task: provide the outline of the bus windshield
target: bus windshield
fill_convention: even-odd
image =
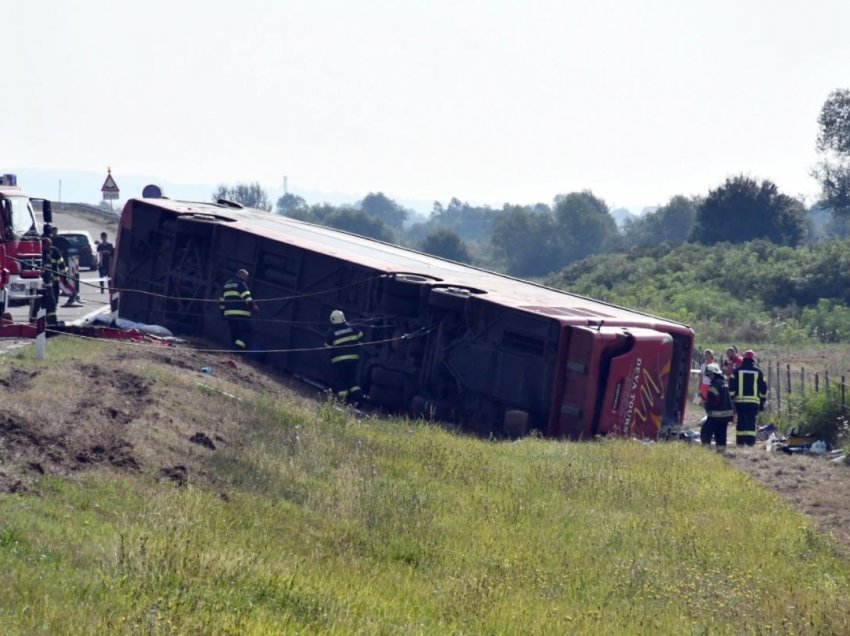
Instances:
[[[7,198],[11,205],[11,222],[10,227],[6,229],[16,238],[21,238],[28,235],[37,235],[37,231],[34,213],[31,203],[28,197],[22,196],[9,196]]]

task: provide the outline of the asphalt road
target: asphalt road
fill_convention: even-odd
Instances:
[[[97,272],[80,272],[80,288],[83,305],[77,308],[63,307],[69,298],[65,296],[60,297],[57,312],[58,321],[70,321],[82,318],[103,307],[109,305],[109,295],[108,290],[101,295],[99,278]],[[27,322],[29,317],[29,305],[8,308],[15,322]]]

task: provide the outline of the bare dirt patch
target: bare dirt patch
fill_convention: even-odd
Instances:
[[[203,459],[228,447],[228,440],[239,438],[241,421],[227,407],[243,400],[237,393],[249,391],[244,400],[262,394],[283,397],[292,402],[315,405],[316,389],[287,376],[277,375],[241,359],[195,350],[190,347],[175,349],[144,348],[113,344],[104,357],[91,363],[68,360],[32,369],[32,363],[7,358],[0,368],[0,386],[15,389],[5,394],[0,420],[0,492],[32,492],[39,476],[66,475],[96,468],[147,475],[182,486],[194,478],[214,483],[215,476],[204,472]]]
[[[789,455],[778,451],[767,452],[764,445],[760,443],[750,449],[734,449],[727,452],[728,458],[736,467],[752,476],[755,480],[778,493],[782,498],[813,519],[825,530],[833,535],[846,549],[850,550],[850,466],[842,462],[834,462],[821,456],[805,455]]]

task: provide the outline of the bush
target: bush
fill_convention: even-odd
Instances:
[[[826,442],[830,449],[850,441],[850,419],[844,410],[841,401],[840,387],[833,385],[825,390],[814,393],[808,393],[799,399],[798,408],[794,410],[797,414],[793,423],[798,434],[814,436]]]

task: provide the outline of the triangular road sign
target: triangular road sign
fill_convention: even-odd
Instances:
[[[119,189],[115,181],[109,172],[101,189],[102,193],[119,193]]]

